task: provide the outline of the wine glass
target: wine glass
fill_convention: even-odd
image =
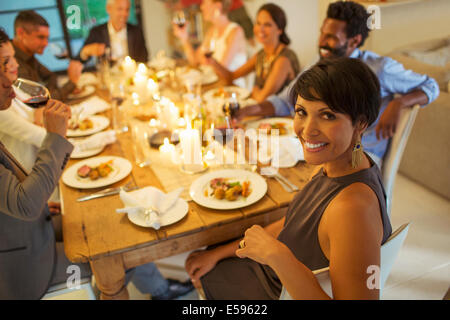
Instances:
[[[216,39],[212,38],[207,42],[207,44],[204,48],[204,54],[206,58],[211,58],[214,53],[215,47],[215,40]]]
[[[68,52],[68,50],[62,46],[61,45],[60,43],[56,42],[52,42],[49,46],[50,50],[55,57],[56,59],[61,60],[70,58]]]
[[[184,12],[181,10],[176,10],[173,16],[173,23],[175,23],[179,28],[183,28],[185,25],[186,21]]]
[[[49,90],[44,86],[36,82],[28,80],[22,78],[18,78],[13,84],[13,88],[16,95],[16,99],[24,103],[30,107],[36,109],[45,106],[50,98],[51,98]]]

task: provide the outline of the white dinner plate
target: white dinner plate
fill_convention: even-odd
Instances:
[[[133,165],[127,159],[113,156],[101,156],[83,160],[66,169],[62,176],[62,181],[67,185],[74,188],[83,189],[89,189],[107,186],[121,180],[130,174]],[[77,173],[78,169],[85,165],[92,167],[96,167],[102,163],[108,162],[109,160],[113,160],[112,165],[113,171],[106,177],[101,177],[96,180],[92,180],[88,177],[84,178],[79,177]]]
[[[90,85],[83,87],[82,91],[76,94],[72,94],[74,93],[69,94],[67,98],[70,99],[79,99],[84,98],[93,94],[94,92],[95,94],[96,89],[94,86]]]
[[[204,174],[192,183],[190,189],[190,195],[193,201],[202,206],[209,208],[223,210],[227,210],[240,208],[248,206],[260,200],[267,193],[267,184],[264,178],[256,173],[244,170],[236,169],[223,169]],[[241,182],[241,184],[245,181],[250,181],[250,188],[252,191],[248,198],[240,197],[235,201],[229,201],[225,199],[221,200],[211,196],[210,181],[216,178],[229,178],[229,182]],[[205,196],[205,191],[207,192],[207,196]]]
[[[98,148],[85,150],[77,152],[75,151],[72,152],[71,157],[73,159],[79,159],[91,157],[98,154],[104,150],[105,146],[103,146]]]
[[[188,204],[184,199],[179,198],[175,204],[169,208],[166,212],[162,213],[159,218],[161,227],[165,226],[170,225],[179,221],[187,215],[188,211]],[[144,227],[151,227],[145,219],[145,215],[141,212],[138,213],[128,214],[127,215],[130,221],[135,224]],[[127,193],[131,196],[136,199],[140,202],[145,202],[145,198],[148,196],[147,192],[147,188],[143,188]],[[153,188],[152,192],[161,192],[161,197],[164,195],[163,192],[155,188]]]
[[[215,82],[219,79],[213,68],[209,66],[202,65],[201,67],[200,65],[200,69],[202,73],[202,84],[204,85],[211,84]]]
[[[248,129],[255,129],[258,133],[258,129],[260,125],[260,124],[265,123],[271,124],[284,123],[287,130],[287,132],[284,136],[280,134],[280,137],[285,136],[295,136],[293,121],[293,119],[289,118],[274,117],[272,118],[266,118],[254,121],[250,121],[245,124],[245,128]]]
[[[67,132],[67,137],[80,137],[94,134],[103,130],[108,127],[110,122],[108,118],[103,116],[88,116],[87,118],[91,120],[93,123],[93,127],[89,129],[85,130],[75,129],[77,130],[68,129]]]
[[[236,97],[238,101],[241,101],[247,99],[250,95],[251,94],[249,90],[236,86],[225,86],[227,87],[222,87],[209,90],[209,91],[205,92],[203,96],[205,100],[223,99],[223,97],[219,93],[223,90],[232,93],[232,92],[236,93]]]

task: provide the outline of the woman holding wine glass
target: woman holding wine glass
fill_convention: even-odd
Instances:
[[[186,21],[181,13],[177,12],[174,17],[173,24],[174,35],[181,40],[186,55],[190,65],[196,66],[200,64],[205,64],[207,58],[212,57],[220,63],[230,70],[236,70],[247,61],[246,48],[246,41],[243,29],[237,24],[229,20],[227,14],[231,4],[231,0],[202,0],[201,8],[203,19],[211,25],[207,31],[202,44],[199,48],[194,49],[189,41]]]
[[[236,79],[246,75],[252,72],[256,73],[255,83],[253,88],[251,97],[258,102],[262,102],[269,96],[279,92],[293,80],[300,70],[300,65],[296,55],[288,46],[290,44],[290,40],[285,31],[287,20],[284,12],[278,5],[271,3],[262,6],[258,11],[254,31],[255,36],[258,42],[264,47],[238,69],[234,71],[229,69],[218,60],[213,58],[207,59],[207,63],[213,67],[218,75],[229,83]]]

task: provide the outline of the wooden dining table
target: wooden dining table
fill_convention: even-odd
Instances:
[[[129,299],[125,278],[126,270],[167,257],[234,239],[243,236],[245,230],[253,225],[265,226],[283,217],[295,194],[294,192],[288,192],[274,179],[265,177],[268,186],[267,192],[258,202],[242,208],[230,210],[217,210],[203,207],[192,201],[188,201],[188,213],[183,219],[173,224],[162,227],[158,230],[143,227],[133,224],[126,215],[116,213],[116,209],[124,207],[119,195],[115,195],[77,203],[78,198],[102,189],[75,189],[60,182],[60,193],[62,209],[62,226],[65,252],[68,259],[74,263],[89,263],[102,299]],[[137,166],[134,161],[132,136],[129,132],[118,134],[116,143],[108,145],[98,156],[118,156],[128,159],[132,164],[132,171],[127,177],[108,187],[117,187],[129,184],[140,187],[153,186],[165,192],[163,185],[154,172],[157,168]],[[278,169],[280,173],[301,189],[310,177],[314,167],[301,161],[295,167]],[[82,160],[71,159],[65,170]]]

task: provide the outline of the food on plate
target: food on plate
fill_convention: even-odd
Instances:
[[[72,91],[72,95],[77,95],[83,92],[84,90],[84,88],[77,87]]]
[[[227,98],[231,97],[232,92],[230,91],[225,90],[222,86],[221,88],[217,89],[215,93],[214,91],[213,97],[218,98]]]
[[[267,134],[270,134],[272,129],[273,130],[278,129],[279,131],[279,135],[283,135],[287,134],[287,131],[286,124],[281,122],[272,123],[268,123],[264,122],[259,124],[258,129],[265,130],[267,130]]]
[[[92,129],[94,125],[92,121],[93,120],[91,120],[87,118],[77,122],[71,121],[70,121],[69,125],[69,129],[73,130],[77,130],[78,129],[84,131],[90,129]]]
[[[84,165],[77,170],[77,175],[81,178],[85,178],[89,177],[92,180],[96,180],[101,177],[106,177],[114,170],[112,166],[113,159],[109,161],[102,163],[95,167],[87,166],[89,165]]]
[[[236,201],[240,196],[246,198],[250,195],[252,191],[250,188],[250,182],[248,181],[241,182],[239,181],[230,182],[228,178],[215,178],[210,181],[209,185],[212,190],[210,196],[220,200]],[[207,196],[207,193],[204,194]]]

